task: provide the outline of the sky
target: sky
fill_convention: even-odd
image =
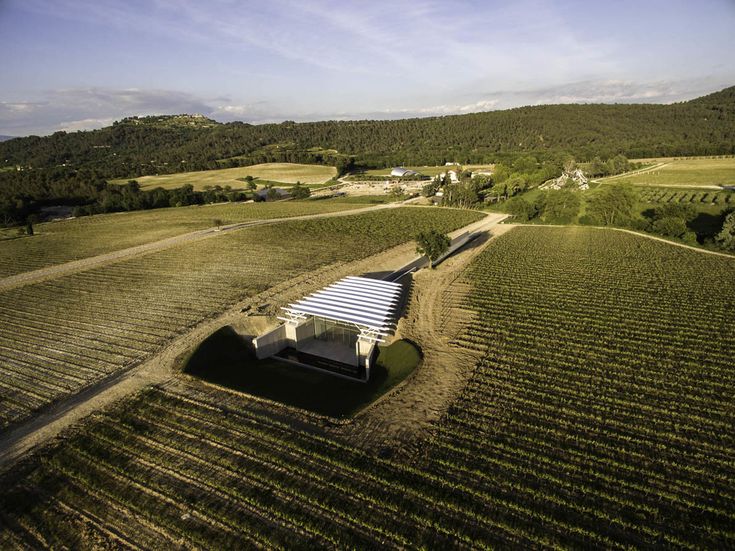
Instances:
[[[695,98],[735,84],[735,0],[605,0],[434,1],[430,0],[264,0],[0,0],[0,135],[18,136],[100,128],[129,115],[200,113],[222,122],[237,120],[253,123],[337,119],[386,119],[466,113],[549,103],[667,103]]]

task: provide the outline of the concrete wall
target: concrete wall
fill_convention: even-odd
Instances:
[[[253,344],[255,348],[256,356],[259,359],[263,359],[273,355],[281,351],[289,344],[286,335],[286,325],[280,325],[274,329],[254,339]]]
[[[309,318],[300,322],[296,325],[288,324],[285,325],[285,336],[290,346],[300,350],[300,345],[314,338],[315,334],[314,322],[314,318]]]
[[[364,382],[368,381],[370,377],[370,372],[372,367],[373,357],[377,349],[377,343],[362,339],[358,339],[356,346],[356,350],[359,365],[364,366],[365,368],[365,373]]]
[[[370,377],[372,365],[374,360],[377,359],[377,343],[362,340],[358,340],[357,346],[358,360],[365,368],[365,375],[364,382],[368,381]]]
[[[375,343],[362,339],[358,339],[356,343],[356,353],[359,359],[361,365],[365,365],[365,361],[369,356]]]

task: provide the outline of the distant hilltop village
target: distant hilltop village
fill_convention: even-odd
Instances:
[[[150,116],[137,116],[127,117],[114,123],[113,126],[123,124],[172,127],[181,126],[187,126],[205,128],[209,128],[222,124],[199,113],[193,114],[164,115]]]

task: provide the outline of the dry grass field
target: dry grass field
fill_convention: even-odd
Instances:
[[[298,181],[312,185],[322,184],[336,175],[336,169],[330,166],[287,163],[265,163],[252,166],[179,173],[155,176],[147,176],[136,178],[142,189],[152,189],[158,187],[169,189],[177,188],[187,184],[193,185],[195,190],[203,190],[205,186],[230,186],[234,189],[244,189],[244,183],[238,179],[248,176],[264,180],[278,182],[286,184],[294,184]],[[127,183],[128,179],[112,180],[112,183],[122,184]]]
[[[735,185],[735,158],[690,158],[684,159],[672,158],[646,159],[641,161],[653,163],[653,167],[649,170],[642,170],[633,174],[616,176],[600,179],[601,182],[629,183],[642,186],[673,187],[710,187],[714,188],[727,185]]]

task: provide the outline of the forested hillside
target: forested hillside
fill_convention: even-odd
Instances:
[[[540,160],[568,153],[580,160],[611,157],[620,152],[629,157],[723,154],[735,152],[735,86],[688,102],[666,105],[640,104],[549,105],[453,116],[387,121],[334,121],[253,125],[238,122],[221,124],[201,116],[166,116],[125,119],[100,130],[70,133],[58,132],[50,136],[19,138],[0,143],[0,207],[7,212],[20,202],[82,198],[104,185],[106,179],[245,165],[262,162],[308,162],[335,165],[341,173],[356,165],[374,167],[402,164],[417,165],[456,161],[464,163],[489,163],[531,153]]]

